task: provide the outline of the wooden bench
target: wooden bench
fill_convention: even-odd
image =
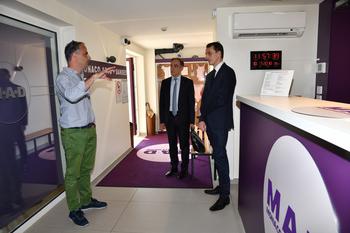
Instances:
[[[48,136],[48,139],[49,145],[52,145],[51,134],[53,133],[52,128],[45,128],[45,129],[34,132],[27,135],[25,135],[25,142],[33,140],[34,144],[34,151],[37,152],[37,144],[36,140],[39,138],[46,136]]]
[[[207,156],[211,157],[212,155],[212,148],[209,141],[208,137],[206,133],[201,131],[198,129],[196,129],[197,134],[200,136],[204,143],[205,147],[205,152],[201,153],[194,150],[192,146],[191,147],[190,153],[191,155],[191,168],[192,170],[191,177],[193,177],[195,171],[194,166],[194,159],[199,156]],[[217,178],[216,167],[214,163],[214,180],[218,179]]]

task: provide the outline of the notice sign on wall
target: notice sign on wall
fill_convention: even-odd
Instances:
[[[85,79],[88,78],[95,73],[101,72],[102,71],[110,67],[116,67],[116,69],[107,74],[107,78],[108,77],[112,79],[127,79],[127,75],[126,66],[123,66],[109,63],[92,60],[90,60],[87,67],[84,69],[83,74]]]
[[[282,51],[251,51],[250,54],[250,69],[253,70],[258,70],[277,69],[281,69],[282,55]]]

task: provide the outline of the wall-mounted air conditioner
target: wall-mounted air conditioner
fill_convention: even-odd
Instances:
[[[306,19],[306,12],[258,12],[256,13],[234,13],[232,17],[232,34],[233,38],[265,38],[288,37],[301,37],[305,29]]]

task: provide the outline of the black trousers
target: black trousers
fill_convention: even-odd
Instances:
[[[13,135],[14,127],[8,126],[2,127],[0,124],[0,211],[10,210],[12,206],[12,203],[21,204],[22,200],[21,189],[21,185],[20,172],[19,165],[16,159],[15,148],[15,140]]]
[[[169,151],[171,162],[171,166],[173,171],[177,171],[179,162],[178,157],[178,149],[177,144],[179,139],[180,146],[181,152],[181,171],[188,171],[189,157],[189,134],[190,122],[180,122],[177,116],[174,117],[170,111],[168,121],[166,124],[166,127],[169,145]]]
[[[228,138],[228,131],[223,129],[211,129],[207,124],[207,132],[208,138],[213,149],[213,154],[212,154],[214,161],[219,177],[219,185],[220,195],[221,197],[225,197],[229,196],[230,192],[230,187],[229,166],[228,159],[226,150],[226,146]]]

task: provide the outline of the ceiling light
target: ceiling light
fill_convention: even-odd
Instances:
[[[166,32],[168,28],[166,27],[161,27],[161,31],[165,32],[165,30]]]

